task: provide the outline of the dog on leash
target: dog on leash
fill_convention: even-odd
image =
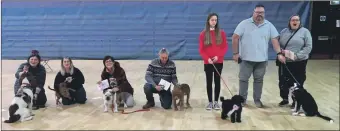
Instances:
[[[109,85],[111,86],[103,90],[103,94],[104,106],[104,112],[107,112],[108,111],[108,107],[112,107],[113,105],[113,112],[118,112],[117,96],[117,92],[114,91],[113,88],[117,88],[117,82],[115,78],[109,78]]]
[[[312,95],[305,89],[299,85],[295,83],[294,82],[294,86],[291,87],[290,90],[292,96],[295,101],[295,108],[291,111],[293,111],[292,115],[297,116],[297,115],[304,116],[312,117],[313,116],[317,116],[332,123],[335,121],[329,117],[321,115],[318,110],[318,107],[316,102]],[[300,110],[301,107],[304,110],[301,112],[299,112]]]
[[[242,107],[241,103],[243,103],[245,101],[243,97],[239,95],[235,95],[230,99],[224,99],[224,97],[220,97],[220,101],[222,102],[222,106],[221,119],[225,120],[226,118],[230,117],[232,123],[235,123],[235,121],[239,123],[241,122]]]
[[[18,90],[13,100],[12,101],[8,111],[9,117],[9,119],[4,121],[6,123],[12,123],[16,122],[20,120],[22,122],[32,120],[34,115],[32,112],[33,103],[33,99],[36,99],[37,95],[37,93],[35,94],[33,94],[34,87],[36,87],[36,82],[33,76],[28,72],[26,72],[21,75],[19,79],[19,82],[21,86]],[[40,89],[41,88],[37,88],[36,90]]]
[[[189,101],[190,97],[190,86],[187,84],[178,84],[176,85],[175,85],[173,90],[172,93],[172,99],[174,107],[174,110],[178,111],[178,106],[180,106],[180,110],[183,110],[184,108],[184,98],[185,94],[187,96],[186,103],[187,108],[191,108]],[[177,104],[176,101],[179,100],[179,101]]]
[[[61,98],[64,97],[69,99],[73,99],[72,98],[69,91],[71,91],[75,92],[76,90],[67,87],[68,81],[69,80],[65,80],[65,81],[59,84],[58,87],[59,91],[55,90],[57,89],[53,89],[49,86],[47,87],[51,90],[55,92],[56,105],[61,105],[62,103],[60,101]]]
[[[117,95],[113,90],[112,88],[107,88],[103,90],[103,95],[104,93],[103,97],[104,103],[104,112],[108,112],[108,108],[112,108],[110,107],[114,106],[113,108],[113,112],[118,112],[117,102],[116,102],[117,100],[116,99]]]

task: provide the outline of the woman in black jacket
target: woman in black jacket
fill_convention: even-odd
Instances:
[[[20,76],[25,72],[29,72],[32,73],[35,78],[37,82],[38,87],[42,90],[38,93],[36,102],[33,103],[33,110],[39,109],[40,108],[44,108],[47,101],[47,100],[44,87],[46,78],[46,71],[43,65],[40,64],[41,60],[41,57],[37,54],[32,54],[32,55],[28,57],[27,62],[21,64],[17,70],[15,74],[16,79],[14,87],[14,93],[16,94],[21,85],[20,86],[19,80]],[[36,90],[32,91],[35,92],[35,91]]]
[[[56,89],[56,91],[59,91],[59,84],[65,81],[66,79],[68,84],[67,83],[68,88],[71,88],[75,90],[75,91],[69,90],[72,99],[67,99],[69,98],[62,97],[62,101],[63,105],[69,105],[77,103],[82,104],[83,104],[87,101],[86,92],[83,86],[85,79],[82,73],[78,68],[74,67],[72,60],[69,58],[66,57],[61,60],[61,69],[58,73],[55,78],[54,85],[54,89]]]

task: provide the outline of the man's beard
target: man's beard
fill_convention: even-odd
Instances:
[[[263,16],[257,16],[256,19],[258,22],[262,21],[263,20]]]

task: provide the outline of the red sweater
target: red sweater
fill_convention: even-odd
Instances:
[[[226,34],[223,30],[220,30],[222,38],[222,42],[220,45],[216,45],[216,41],[215,32],[216,31],[212,30],[210,32],[211,38],[210,36],[212,44],[208,46],[205,46],[204,43],[204,39],[205,33],[203,30],[200,34],[199,39],[199,52],[203,59],[204,63],[205,64],[209,64],[208,62],[208,58],[212,58],[215,56],[219,57],[218,58],[218,61],[215,63],[223,63],[224,59],[224,55],[225,55],[228,49],[228,45],[227,41]]]

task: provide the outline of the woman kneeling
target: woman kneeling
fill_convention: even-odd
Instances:
[[[75,89],[73,90],[69,90],[69,91],[71,98],[71,99],[64,97],[62,97],[62,101],[63,105],[69,105],[77,103],[82,104],[84,104],[85,103],[87,99],[86,96],[86,92],[83,86],[85,79],[82,73],[78,68],[74,67],[72,60],[69,58],[63,58],[61,61],[61,69],[58,73],[55,78],[54,85],[54,87],[58,93],[59,91],[59,84],[66,81],[67,85],[68,88]]]

